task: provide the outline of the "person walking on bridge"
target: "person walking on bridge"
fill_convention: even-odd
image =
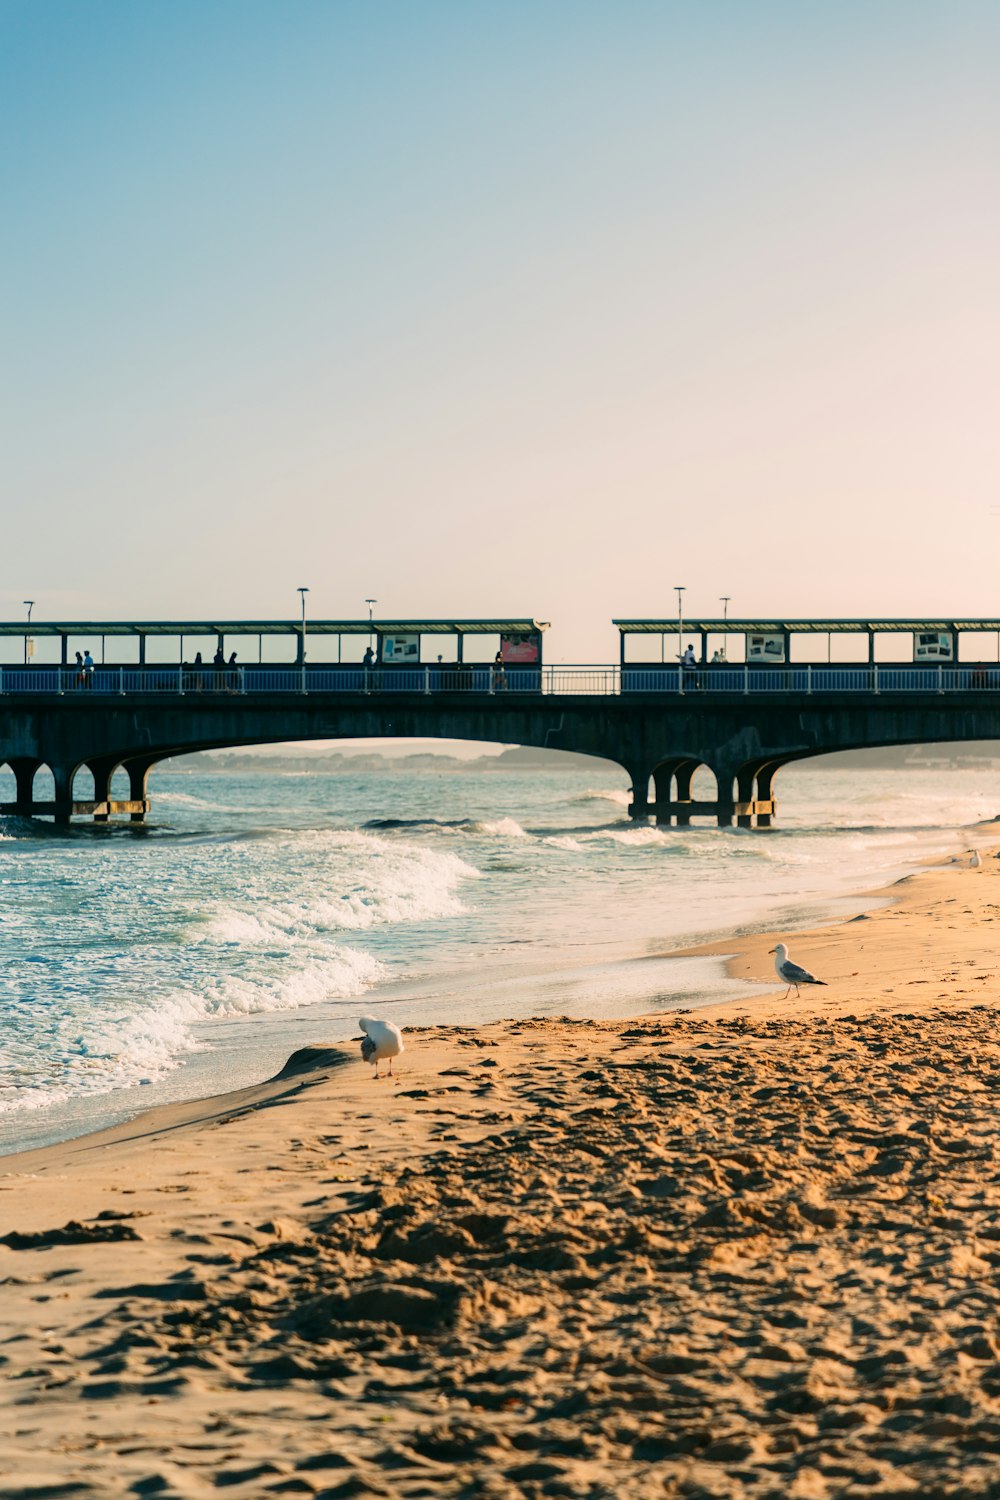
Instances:
[[[681,659],[681,664],[685,687],[699,687],[698,665],[693,644],[689,643]]]
[[[83,657],[82,670],[83,684],[85,688],[92,689],[93,685],[95,666],[94,661],[88,648],[86,648]]]

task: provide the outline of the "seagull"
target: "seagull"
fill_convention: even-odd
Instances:
[[[969,867],[973,869],[979,869],[982,864],[981,855],[977,849],[972,849],[970,853]]]
[[[358,1024],[365,1034],[361,1041],[361,1053],[363,1061],[375,1064],[375,1078],[379,1077],[378,1067],[380,1059],[389,1058],[388,1076],[392,1076],[392,1058],[402,1053],[404,1049],[400,1028],[390,1021],[380,1020],[369,1017],[362,1017]]]
[[[813,974],[789,959],[787,946],[780,942],[775,948],[768,951],[775,954],[775,967],[778,977],[789,986],[783,999],[787,997],[793,987],[798,997],[800,984],[816,984],[825,986],[826,982],[816,978]]]

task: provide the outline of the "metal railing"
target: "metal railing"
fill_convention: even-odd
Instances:
[[[365,667],[361,665],[261,666],[97,666],[91,670],[54,666],[0,666],[0,696],[40,695],[86,696],[179,695],[361,694],[588,695],[649,694],[715,696],[809,695],[827,693],[873,695],[900,693],[934,694],[1000,692],[1000,664],[938,665],[715,665],[685,669],[666,664],[511,666],[499,669],[492,664]]]

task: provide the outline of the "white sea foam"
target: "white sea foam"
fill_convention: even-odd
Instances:
[[[453,853],[432,848],[403,845],[365,834],[328,832],[318,838],[311,833],[288,841],[290,851],[304,844],[310,849],[312,865],[306,882],[297,879],[295,900],[245,899],[238,907],[228,901],[209,911],[208,919],[194,926],[195,939],[239,945],[275,945],[334,930],[359,930],[385,924],[410,923],[458,915],[466,909],[457,890],[464,882],[481,878],[479,870]],[[316,853],[321,847],[328,857],[316,863]]]
[[[214,805],[209,799],[192,795],[187,793],[162,790],[157,786],[155,790],[155,799],[158,804],[163,803],[195,807],[205,809],[214,809]]]
[[[527,839],[532,837],[516,820],[510,817],[504,817],[494,820],[477,821],[465,826],[465,831],[475,834],[490,837],[502,837],[518,839]]]
[[[628,789],[606,788],[589,788],[570,800],[577,803],[581,803],[593,801],[608,801],[625,808],[632,802],[632,794]]]
[[[161,1079],[205,1043],[196,1036],[197,1029],[212,1021],[276,1013],[360,995],[385,976],[385,966],[368,954],[330,945],[299,968],[279,976],[250,979],[224,975],[202,989],[181,989],[114,1023],[106,1021],[91,1025],[86,1038],[65,1038],[62,1053],[51,1055],[46,1076],[40,1079],[36,1070],[5,1068],[6,1078],[0,1089],[0,1113],[41,1108],[75,1097],[104,1094]]]
[[[582,836],[584,842],[591,843],[609,841],[619,844],[636,847],[645,846],[670,846],[673,851],[680,852],[684,846],[678,842],[676,833],[670,829],[664,829],[642,824],[629,827],[615,827],[603,829]]]

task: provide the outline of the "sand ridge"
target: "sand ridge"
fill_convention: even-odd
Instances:
[[[469,1496],[987,1496],[1000,1494],[1000,1196],[994,1108],[1000,1073],[998,867],[927,872],[860,927],[877,934],[872,964],[851,981],[856,924],[801,937],[791,951],[835,983],[800,1005],[770,999],[624,1024],[538,1020],[468,1030],[411,1032],[399,1083],[374,1083],[361,1062],[321,1048],[274,1084],[79,1142],[0,1163],[0,1264],[5,1308],[0,1435],[12,1480],[0,1495]],[[905,969],[891,933],[908,919],[924,943]],[[755,937],[735,962],[759,968]],[[58,1229],[52,1243],[11,1241]]]

